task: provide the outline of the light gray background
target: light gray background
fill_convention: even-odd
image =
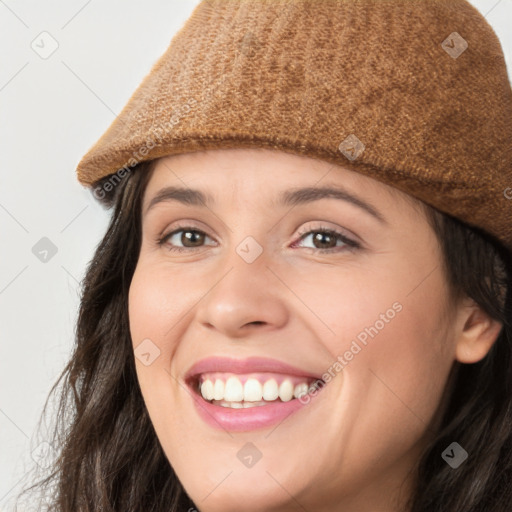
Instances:
[[[0,220],[2,245],[0,272],[0,512],[12,511],[14,496],[25,482],[22,478],[44,452],[35,436],[35,427],[50,388],[67,361],[72,346],[78,305],[79,285],[87,265],[108,224],[109,215],[76,180],[75,169],[79,160],[101,135],[120,111],[153,64],[167,48],[171,38],[187,19],[199,0],[108,0],[28,1],[0,0]],[[509,75],[512,80],[512,0],[471,0],[473,4],[484,14],[500,39],[506,56]],[[58,252],[44,264],[33,254],[32,247],[43,237],[50,238]],[[45,60],[30,45],[42,51],[51,49],[51,44],[58,44],[57,50]]]

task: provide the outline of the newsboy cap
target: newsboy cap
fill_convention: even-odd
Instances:
[[[512,92],[500,41],[484,17],[466,0],[204,0],[198,5],[107,130],[77,165],[77,178],[83,185],[91,187],[100,179],[114,173],[125,174],[141,162],[173,154],[220,148],[265,147],[326,160],[390,185],[474,227],[481,228],[512,251]]]

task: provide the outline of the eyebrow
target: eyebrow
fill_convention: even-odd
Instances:
[[[322,187],[314,187],[296,188],[285,191],[278,197],[277,201],[271,202],[274,206],[278,205],[294,207],[298,205],[306,204],[323,199],[330,198],[348,202],[360,208],[384,224],[388,224],[388,222],[382,214],[371,204],[358,197],[352,193],[338,186],[326,186]],[[212,196],[199,190],[190,188],[169,186],[162,189],[151,199],[145,211],[145,214],[158,203],[170,201],[176,201],[186,205],[202,207],[209,205],[213,205],[214,201]]]
[[[183,204],[187,205],[203,207],[214,202],[213,197],[208,194],[208,195],[199,190],[182,187],[169,186],[159,190],[157,194],[150,201],[145,211],[145,214],[158,203],[173,201],[181,202]]]
[[[279,199],[279,203],[288,206],[294,206],[304,204],[323,199],[330,198],[348,202],[360,208],[384,224],[388,224],[388,222],[382,214],[371,204],[358,197],[347,190],[337,186],[325,186],[323,187],[310,187],[293,189],[283,192]]]

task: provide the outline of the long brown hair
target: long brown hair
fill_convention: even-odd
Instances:
[[[100,200],[105,206],[114,209],[107,231],[88,266],[82,287],[75,343],[70,360],[49,393],[41,418],[46,414],[48,402],[62,383],[54,418],[54,428],[48,441],[58,452],[46,477],[22,491],[18,498],[35,489],[41,489],[41,503],[47,502],[49,511],[68,512],[184,512],[197,508],[187,495],[164,453],[145,407],[136,375],[128,318],[128,291],[138,258],[142,239],[141,216],[142,198],[153,167],[154,161],[139,164]],[[470,297],[490,315],[503,323],[503,328],[488,355],[476,364],[454,364],[455,378],[439,428],[418,463],[416,474],[417,485],[407,507],[406,512],[510,512],[512,505],[512,315],[511,293],[512,267],[510,253],[484,233],[421,203],[443,249],[445,274],[454,297]],[[452,469],[440,455],[454,440],[470,454],[468,458],[458,469]],[[107,177],[95,184],[95,189],[108,181]],[[49,488],[52,495],[44,497]]]

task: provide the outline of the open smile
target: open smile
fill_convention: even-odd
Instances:
[[[231,431],[244,431],[267,427],[282,421],[291,414],[299,410],[315,398],[325,383],[321,378],[275,360],[256,358],[241,360],[225,358],[208,358],[197,363],[187,373],[185,381],[192,391],[192,396],[200,417],[210,426]]]

